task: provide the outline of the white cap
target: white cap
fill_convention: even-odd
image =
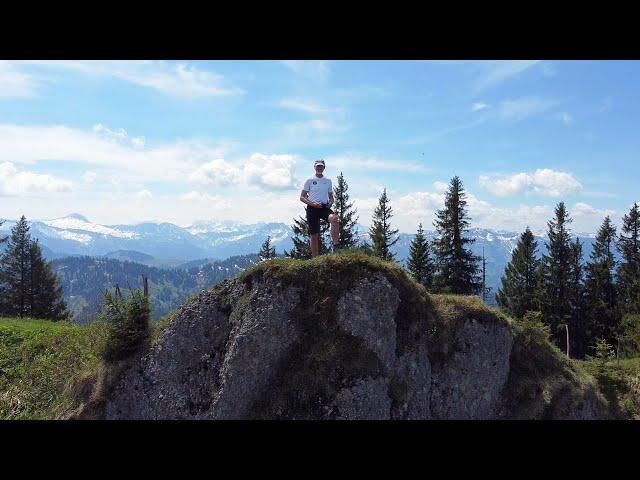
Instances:
[[[317,165],[322,164],[320,165],[326,166],[325,163],[326,162],[322,159],[319,159],[314,161],[314,168]]]

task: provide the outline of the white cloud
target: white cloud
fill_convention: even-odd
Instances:
[[[267,155],[260,153],[254,153],[245,164],[243,170],[247,183],[259,186],[268,189],[285,189],[297,187],[294,177],[294,173],[296,162],[295,158],[290,155]]]
[[[72,183],[68,181],[59,179],[47,174],[39,174],[28,171],[21,171],[11,162],[4,162],[0,164],[0,196],[25,196],[35,194],[53,194],[71,192],[72,188]]]
[[[338,169],[350,167],[362,171],[370,170],[385,171],[395,171],[413,173],[428,173],[428,169],[422,165],[414,163],[387,160],[383,160],[373,157],[363,157],[359,155],[343,155],[339,156],[330,156],[325,158],[327,166],[327,168],[333,168]]]
[[[433,183],[433,187],[436,191],[440,192],[444,192],[448,190],[449,186],[447,183],[437,181]]]
[[[0,98],[28,98],[36,96],[40,81],[31,75],[21,71],[17,66],[17,62],[12,62],[0,60]]]
[[[240,170],[227,162],[221,158],[219,158],[204,164],[194,171],[189,177],[191,181],[199,183],[206,186],[227,186],[240,183],[242,175]]]
[[[615,210],[607,209],[597,209],[590,205],[583,202],[578,202],[573,205],[570,211],[571,214],[576,217],[595,216],[599,217],[603,219],[607,215],[611,216],[616,215],[617,212]]]
[[[101,124],[97,124],[92,126],[92,131],[98,135],[104,138],[112,139],[117,140],[123,139],[127,137],[127,132],[123,128],[119,128],[115,130],[113,130]]]
[[[495,195],[502,197],[510,196],[522,192],[530,192],[553,197],[557,197],[572,194],[582,189],[582,185],[570,173],[555,171],[551,169],[545,168],[543,169],[538,169],[533,173],[522,172],[510,175],[483,175],[479,177],[479,184],[484,188],[488,190]]]
[[[179,141],[144,149],[136,148],[129,142],[125,131],[120,129],[112,130],[101,125],[96,126],[94,131],[86,131],[65,126],[25,126],[0,124],[0,162],[9,161],[19,164],[32,164],[52,160],[61,160],[86,165],[91,170],[97,167],[116,172],[120,180],[169,181],[185,178],[199,166],[223,155],[228,148],[224,146],[212,147],[193,140]]]
[[[213,195],[193,190],[185,194],[179,196],[180,199],[184,201],[203,203],[208,205],[212,208],[217,209],[228,209],[232,207],[232,202],[228,198],[224,198],[219,195]]]
[[[143,148],[145,144],[145,138],[143,137],[132,137],[131,140],[131,142],[135,149],[136,148]]]
[[[26,63],[41,68],[54,69],[77,72],[89,75],[108,76],[129,82],[136,85],[156,90],[170,96],[185,98],[213,97],[243,94],[243,90],[239,88],[230,86],[222,86],[226,83],[223,76],[182,63],[171,63],[163,61],[31,61]]]
[[[476,82],[474,88],[475,93],[476,93],[495,86],[505,81],[515,77],[526,70],[536,65],[539,61],[503,61],[505,62],[491,63],[489,67]]]
[[[471,107],[472,111],[479,111],[487,108],[491,106],[490,105],[483,102],[475,102],[477,103],[473,103]]]
[[[345,132],[350,129],[350,125],[338,123],[329,120],[317,118],[302,122],[296,122],[285,125],[285,133],[290,137],[299,139],[303,139],[311,135],[338,133]]]
[[[93,171],[88,171],[83,174],[82,178],[85,183],[91,184],[95,181],[97,177],[97,173]]]
[[[296,160],[293,156],[285,154],[273,154],[269,155],[257,152],[251,155],[249,159],[240,166],[233,165],[220,158],[207,163],[195,170],[188,178],[192,181],[207,186],[229,186],[233,185],[244,186],[254,185],[266,189],[285,189],[297,187],[294,175]]]
[[[558,104],[559,102],[555,100],[541,98],[533,96],[529,96],[514,100],[507,100],[500,103],[498,113],[499,116],[505,119],[516,121],[520,121],[532,116],[543,113],[547,111]]]
[[[328,107],[311,100],[309,100],[298,98],[284,98],[275,105],[281,108],[294,110],[314,115],[336,112],[342,109]]]
[[[324,80],[329,75],[330,69],[329,63],[325,61],[309,60],[311,61],[291,60],[286,60],[281,63],[297,74],[311,79],[320,80]]]
[[[136,197],[142,199],[149,199],[153,197],[152,193],[148,190],[145,189],[138,192],[137,191]]]

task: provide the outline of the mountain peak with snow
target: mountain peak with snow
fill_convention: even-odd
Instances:
[[[66,217],[61,217],[61,219],[73,219],[81,221],[85,223],[90,223],[88,219],[84,216],[78,213],[71,213],[71,214],[64,216]]]

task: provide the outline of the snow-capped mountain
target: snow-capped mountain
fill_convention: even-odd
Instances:
[[[115,251],[134,251],[150,255],[155,258],[187,261],[205,258],[224,259],[234,255],[243,255],[258,252],[266,237],[270,235],[278,253],[292,247],[289,227],[282,223],[259,223],[247,225],[229,221],[221,222],[198,222],[184,228],[170,223],[158,223],[146,222],[133,225],[103,225],[92,222],[82,215],[75,213],[64,217],[47,220],[29,221],[31,235],[39,239],[47,258],[75,255],[102,256]],[[7,220],[0,228],[0,233],[7,234],[15,224],[16,220]]]
[[[270,235],[277,252],[281,253],[292,248],[292,232],[287,224],[274,222],[268,223],[243,224],[231,221],[200,221],[183,227],[169,223],[155,223],[147,222],[134,225],[103,225],[92,222],[82,215],[75,213],[65,217],[49,220],[38,220],[30,222],[32,236],[39,238],[45,257],[52,259],[72,255],[107,256],[120,251],[129,252],[124,256],[134,260],[136,252],[153,257],[142,263],[159,266],[175,266],[180,263],[204,259],[223,260],[235,255],[257,254],[266,237]],[[500,285],[500,279],[518,241],[521,233],[478,228],[472,228],[469,235],[476,240],[470,247],[477,256],[485,255],[487,285],[492,288],[491,299]],[[397,259],[404,264],[409,255],[410,244],[415,233],[400,233],[398,242],[393,247]],[[583,259],[588,261],[595,235],[579,233],[579,237],[583,243]],[[545,235],[535,235],[538,242],[538,255],[545,253]],[[16,222],[7,220],[0,228],[0,234],[7,234]],[[358,224],[356,229],[362,240],[368,239],[368,228]],[[432,231],[424,231],[428,240],[432,241],[437,234]]]

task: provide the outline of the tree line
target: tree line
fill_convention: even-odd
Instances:
[[[620,235],[609,216],[605,217],[598,231],[590,258],[585,264],[582,257],[582,245],[579,239],[572,240],[569,226],[572,221],[563,201],[556,206],[554,218],[548,221],[546,248],[548,252],[539,257],[536,252],[538,245],[529,227],[523,232],[502,277],[502,285],[496,296],[498,306],[517,319],[535,315],[550,327],[552,336],[556,344],[563,347],[570,355],[580,358],[593,353],[598,341],[613,345],[619,352],[621,346],[637,353],[640,336],[640,208],[636,202],[624,216]],[[620,254],[620,260],[616,262],[615,251]]]

